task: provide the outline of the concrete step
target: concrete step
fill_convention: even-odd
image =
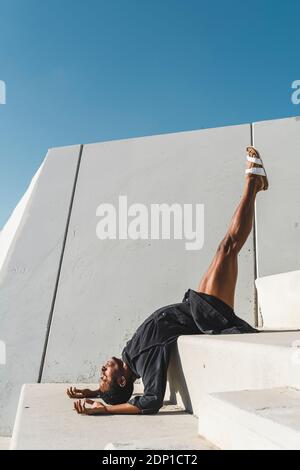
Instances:
[[[245,393],[244,402],[246,407],[249,397],[250,411],[247,407],[247,417],[252,416],[251,410],[263,406],[256,407],[255,397],[259,400],[262,395],[256,395],[254,391],[291,387],[300,388],[300,331],[283,331],[279,332],[263,332],[255,334],[227,335],[201,335],[180,337],[173,353],[168,373],[169,380],[165,400],[177,405],[166,404],[158,415],[125,416],[120,415],[92,418],[88,416],[79,416],[72,410],[72,402],[64,393],[68,384],[34,384],[24,385],[21,393],[11,445],[12,449],[173,449],[211,449],[215,445],[219,446],[224,443],[213,436],[207,441],[197,437],[198,427],[196,416],[209,423],[208,406],[206,400],[216,400],[215,396],[207,395],[225,392],[236,393]],[[264,445],[268,449],[272,440],[256,442],[255,436],[251,439],[241,432],[240,441],[230,443],[235,448],[242,448],[245,444],[245,435],[251,446]],[[286,407],[294,406],[292,393],[289,388],[283,399]],[[218,424],[218,416],[223,414],[223,408],[220,404],[218,415],[212,423],[212,427]],[[135,393],[142,393],[142,384],[136,384]],[[224,434],[228,426],[224,414]],[[253,396],[245,394],[248,390],[253,391]],[[195,416],[185,412],[185,410],[193,411]],[[208,436],[206,427],[203,431]],[[274,445],[281,445],[278,440]],[[286,445],[283,439],[282,445]]]
[[[257,289],[258,301],[260,312],[264,326],[270,328],[278,328],[283,327],[293,329],[300,328],[300,317],[299,313],[300,309],[300,298],[299,294],[300,290],[300,270],[295,271],[291,271],[278,274],[260,277],[255,280],[255,284]]]
[[[191,449],[208,450],[215,447],[203,438],[197,436],[197,419],[176,405],[166,404],[157,415],[130,415],[94,416],[78,415],[73,409],[73,400],[69,399],[65,392],[69,384],[29,384],[23,386],[18,407],[16,420],[12,438],[11,449],[163,449]],[[95,387],[94,383],[91,388]]]
[[[10,437],[0,436],[0,450],[8,450],[10,447],[11,439]]]
[[[182,434],[175,437],[174,436],[161,438],[160,437],[133,439],[128,442],[128,440],[121,441],[115,440],[105,446],[105,450],[218,450],[218,448],[201,436],[193,435],[184,435],[184,439]],[[167,406],[163,408],[162,412],[169,411]]]
[[[300,388],[300,331],[282,331],[280,332],[263,332],[251,334],[227,335],[212,335],[183,336],[179,338],[172,357],[168,373],[170,394],[170,400],[191,411],[197,416],[201,415],[201,409],[200,402],[203,396],[209,393],[230,391],[264,389],[289,386]]]
[[[201,405],[201,415],[199,419],[199,433],[212,441],[222,449],[228,450],[232,449],[237,450],[242,449],[255,450],[273,449],[282,450],[300,450],[300,390],[288,388],[287,387],[261,390],[247,390],[236,392],[227,392],[211,394],[203,398]]]

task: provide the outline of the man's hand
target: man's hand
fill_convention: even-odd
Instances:
[[[102,414],[107,414],[107,411],[106,406],[99,402],[94,401],[94,400],[87,399],[83,401],[83,403],[79,400],[74,402],[74,410],[79,414],[95,415]],[[86,404],[92,405],[86,408]]]
[[[67,395],[71,398],[78,398],[76,399],[85,398],[94,398],[98,396],[99,390],[91,391],[93,390],[87,389],[79,389],[75,387],[71,387],[67,389]]]

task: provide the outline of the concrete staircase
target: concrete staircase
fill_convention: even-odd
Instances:
[[[228,450],[237,450],[241,449],[254,450],[275,450],[300,449],[300,390],[285,387],[259,390],[246,390],[235,392],[224,392],[207,395],[201,402],[201,415],[199,419],[199,434],[204,435],[221,448]]]
[[[300,448],[300,331],[269,331],[256,334],[217,336],[187,336],[179,338],[177,347],[174,352],[169,372],[170,395],[172,400],[194,413],[199,419],[199,434],[222,449],[296,449]]]
[[[77,415],[72,409],[72,404],[65,394],[66,384],[39,384],[25,385],[22,390],[11,445],[12,449],[168,449],[188,449],[209,450],[218,448],[225,449],[300,449],[300,347],[300,331],[270,331],[253,334],[213,336],[181,336],[173,353],[168,373],[167,402],[158,415],[146,416],[113,416],[96,419]],[[142,388],[138,386],[134,393],[142,393]]]
[[[67,397],[66,392],[67,384],[28,384],[23,386],[20,398],[11,444],[11,449],[16,450],[25,449],[51,449],[81,449],[85,450],[94,449],[118,450],[147,449],[185,449],[210,450],[216,447],[197,435],[197,419],[178,406],[166,403],[158,415],[130,415],[92,416],[78,415],[73,409],[73,401]],[[89,386],[94,389],[95,384]],[[78,387],[84,385],[79,383]]]

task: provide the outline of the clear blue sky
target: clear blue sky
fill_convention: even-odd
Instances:
[[[0,229],[24,192],[31,178],[41,163],[49,147],[173,132],[234,124],[289,116],[300,115],[300,105],[291,104],[291,82],[300,78],[299,35],[300,1],[254,0],[245,2],[240,0],[47,0],[0,0],[0,80],[5,80],[7,87],[7,104],[0,107]]]

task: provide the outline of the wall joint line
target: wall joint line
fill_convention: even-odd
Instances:
[[[58,268],[52,301],[48,320],[47,324],[46,333],[42,355],[38,378],[37,382],[41,383],[44,367],[47,350],[50,334],[54,311],[57,295],[60,277],[62,266],[66,245],[69,227],[72,211],[77,183],[84,145],[80,145],[78,159],[72,191],[71,196],[70,204],[67,218],[62,247]]]
[[[254,210],[253,225],[253,243],[254,265],[254,280],[257,278],[257,274],[258,270],[257,261],[257,209],[256,200],[255,202]],[[254,282],[254,320],[255,324],[256,327],[261,326],[261,322],[259,316],[258,309],[258,305],[257,290]],[[250,126],[250,131],[251,145],[254,146],[254,130],[253,123],[251,123]]]

